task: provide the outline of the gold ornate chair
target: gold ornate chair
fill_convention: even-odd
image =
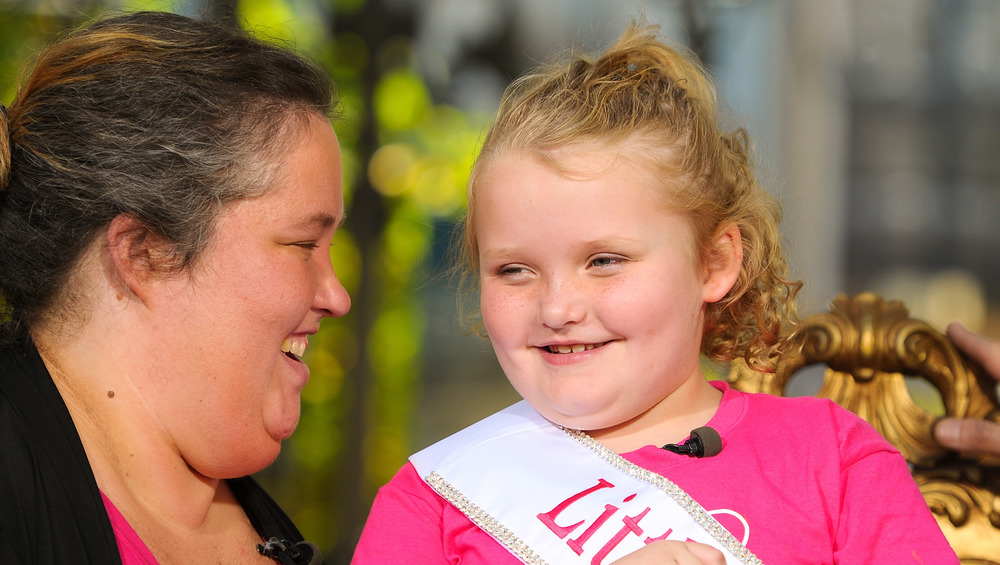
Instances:
[[[801,330],[804,334],[801,351],[781,361],[775,373],[767,374],[751,371],[743,362],[733,362],[728,381],[739,390],[784,395],[794,373],[807,366],[821,363],[827,366],[817,396],[829,398],[867,420],[904,455],[929,506],[964,565],[1000,565],[1000,460],[988,456],[965,457],[937,446],[931,431],[938,416],[916,402],[906,383],[905,376],[926,380],[940,395],[945,415],[963,418],[984,418],[1000,423],[1000,412],[994,382],[959,353],[948,337],[920,320],[911,318],[902,302],[885,300],[871,292],[853,296],[837,295],[830,311],[803,318]]]

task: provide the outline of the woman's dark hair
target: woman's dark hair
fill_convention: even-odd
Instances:
[[[265,193],[293,135],[310,115],[330,116],[335,105],[333,85],[326,71],[289,49],[257,38],[235,27],[212,24],[169,13],[139,12],[104,18],[67,35],[42,52],[0,122],[0,291],[4,300],[7,338],[21,336],[44,316],[72,313],[76,306],[65,291],[77,264],[97,235],[119,214],[130,214],[152,234],[170,243],[174,252],[169,268],[186,269],[210,239],[217,214],[228,204]]]

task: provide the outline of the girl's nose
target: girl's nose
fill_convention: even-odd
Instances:
[[[580,322],[584,319],[587,310],[584,294],[571,280],[552,278],[546,285],[541,305],[541,320],[544,325],[552,329],[557,329]]]

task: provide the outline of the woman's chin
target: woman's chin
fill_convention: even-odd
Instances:
[[[272,440],[279,443],[289,438],[297,428],[301,412],[301,400],[300,389],[285,390],[279,395],[275,395],[270,402],[265,404],[263,415],[263,424],[266,432]]]
[[[297,405],[293,413],[288,414],[279,421],[269,427],[269,433],[271,438],[275,441],[279,443],[289,438],[294,432],[298,424],[300,413]]]
[[[245,449],[250,446],[243,445],[244,450],[238,451],[231,446],[228,450],[228,454],[224,456],[217,452],[200,464],[189,461],[190,467],[199,474],[209,478],[221,480],[242,477],[256,473],[264,469],[273,463],[280,452],[280,442],[270,441],[265,444],[254,445],[251,449]]]

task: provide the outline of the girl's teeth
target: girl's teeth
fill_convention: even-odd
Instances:
[[[576,344],[571,346],[565,345],[550,346],[549,348],[550,352],[564,354],[581,352],[594,349],[596,345],[590,344],[585,345],[583,344]]]

